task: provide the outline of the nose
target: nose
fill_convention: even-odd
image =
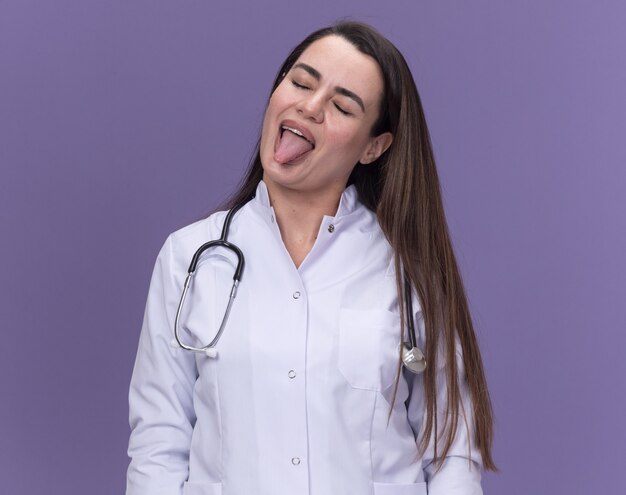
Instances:
[[[311,92],[300,100],[297,105],[297,110],[303,117],[318,123],[322,122],[324,118],[323,107],[323,99],[321,94],[317,92]]]

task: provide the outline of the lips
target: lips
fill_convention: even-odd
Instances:
[[[282,130],[286,128],[297,131],[297,133],[301,134],[305,139],[311,143],[314,148],[315,146],[315,139],[313,135],[309,129],[293,120],[285,119],[287,120],[282,121],[280,125],[280,129]]]

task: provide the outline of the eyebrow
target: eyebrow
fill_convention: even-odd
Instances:
[[[340,94],[349,98],[356,102],[364,113],[365,109],[363,101],[357,94],[343,87],[337,86],[334,89],[336,93]],[[322,77],[319,71],[307,64],[303,63],[296,63],[293,68],[298,68],[302,69],[319,82],[322,78]]]

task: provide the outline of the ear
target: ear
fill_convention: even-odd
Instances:
[[[377,159],[389,148],[394,138],[390,132],[385,132],[371,139],[359,161],[362,164],[368,164],[373,162]]]

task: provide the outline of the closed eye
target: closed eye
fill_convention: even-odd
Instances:
[[[302,89],[311,89],[307,86],[303,85],[299,83],[294,80],[292,80],[292,84],[296,87]]]
[[[347,115],[352,115],[351,113],[345,110],[340,106],[338,104],[334,103],[334,105],[342,114]]]

